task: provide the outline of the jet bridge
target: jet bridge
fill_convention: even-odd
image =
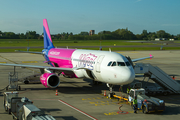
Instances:
[[[157,66],[153,66],[150,64],[136,63],[134,67],[135,74],[144,74],[144,77],[148,77],[158,84],[166,90],[168,89],[169,90],[174,93],[180,93],[180,84],[178,82],[174,80],[162,70],[158,67]]]

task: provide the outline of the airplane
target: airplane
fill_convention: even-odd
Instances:
[[[55,48],[52,41],[47,21],[47,19],[43,19],[44,44],[44,49],[40,52],[35,52],[27,51],[25,52],[39,54],[43,55],[45,59],[45,63],[49,64],[51,66],[24,65],[26,64],[5,64],[1,63],[0,65],[2,65],[26,68],[31,68],[40,69],[42,75],[40,76],[40,80],[42,84],[43,85],[47,88],[57,88],[60,83],[60,79],[58,75],[62,74],[64,77],[75,78],[87,78],[100,82],[107,83],[107,87],[109,87],[110,92],[110,96],[112,96],[112,91],[113,85],[123,85],[131,83],[135,78],[135,74],[132,63],[137,61],[142,60],[149,58],[151,59],[154,56],[150,55],[149,57],[145,57],[136,59],[129,59],[129,60],[124,56],[118,53],[109,51],[93,50],[74,49],[64,48]]]

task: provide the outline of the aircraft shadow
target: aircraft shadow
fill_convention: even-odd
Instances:
[[[49,112],[61,111],[63,110],[59,109],[52,109],[42,108],[38,108],[44,112],[51,113]]]
[[[56,119],[60,118],[58,119],[69,120],[79,120],[77,119],[72,116],[52,116]]]
[[[169,106],[166,106],[165,111],[160,115],[175,115],[180,114],[180,107],[178,106],[173,105]]]

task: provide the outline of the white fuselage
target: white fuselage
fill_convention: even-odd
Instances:
[[[75,50],[72,55],[71,58],[73,66],[73,68],[77,68],[77,70],[74,70],[75,73],[78,78],[84,78],[82,77],[91,78],[93,77],[95,80],[111,84],[115,84],[122,85],[130,83],[134,80],[135,76],[134,70],[127,59],[122,55],[118,53],[105,51],[86,50]],[[90,72],[91,75],[87,74]]]

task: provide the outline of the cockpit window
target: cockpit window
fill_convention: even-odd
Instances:
[[[116,66],[116,62],[113,62],[112,66]]]
[[[110,62],[109,61],[108,66],[111,66],[112,62]]]
[[[125,66],[125,63],[123,62],[117,62],[118,66]]]
[[[128,61],[126,62],[119,62],[113,61],[115,62],[110,61],[107,66],[131,66],[131,65]]]
[[[128,66],[132,65],[128,62],[126,62],[126,65]]]

